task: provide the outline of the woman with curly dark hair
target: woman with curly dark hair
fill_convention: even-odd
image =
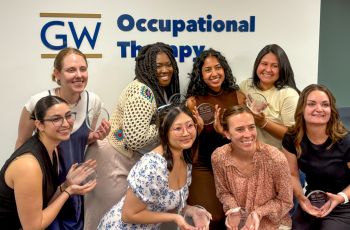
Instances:
[[[105,139],[89,146],[86,155],[87,159],[95,159],[98,163],[97,171],[98,175],[98,184],[94,192],[85,197],[85,229],[96,229],[99,221],[106,212],[125,195],[127,188],[127,183],[126,178],[134,164],[140,159],[141,155],[151,150],[159,144],[158,132],[153,118],[157,108],[167,103],[168,99],[174,94],[180,92],[179,85],[178,67],[170,46],[160,42],[144,46],[139,52],[136,58],[135,74],[135,78],[121,93],[118,101],[110,120],[111,126],[111,132]]]
[[[243,104],[245,97],[240,91],[229,65],[224,56],[219,52],[213,49],[209,49],[202,52],[198,58],[194,61],[192,72],[189,74],[190,80],[187,92],[187,106],[193,111],[201,116],[204,122],[203,127],[200,127],[199,142],[199,146],[194,157],[193,167],[192,182],[189,196],[188,203],[194,205],[200,205],[204,207],[211,213],[213,218],[209,229],[225,229],[225,217],[222,205],[216,196],[214,180],[211,162],[211,154],[217,148],[229,142],[223,135],[222,126],[218,125],[213,118],[215,113],[219,112],[234,105]]]

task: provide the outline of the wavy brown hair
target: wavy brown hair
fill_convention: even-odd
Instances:
[[[311,84],[304,89],[301,93],[297,105],[295,115],[295,125],[289,129],[288,133],[296,136],[294,144],[297,152],[298,159],[302,153],[302,150],[300,144],[303,138],[306,134],[306,125],[304,117],[304,112],[309,94],[314,91],[322,91],[328,96],[330,104],[331,111],[330,118],[327,124],[326,133],[332,141],[328,148],[331,148],[334,144],[345,136],[349,132],[345,127],[340,119],[339,113],[336,108],[336,100],[332,93],[326,86],[317,84]]]

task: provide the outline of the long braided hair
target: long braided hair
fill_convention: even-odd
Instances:
[[[165,87],[164,88],[168,98],[172,95],[180,92],[179,79],[179,72],[177,64],[172,52],[173,52],[170,46],[160,42],[155,43],[147,45],[141,48],[142,49],[138,52],[138,56],[136,57],[135,78],[136,79],[150,87],[152,91],[155,96],[157,107],[166,104],[166,100],[163,93],[164,92],[162,88],[159,84],[157,77],[157,67],[156,60],[157,54],[161,53],[165,53],[169,58],[171,62],[173,69],[173,75],[169,86]]]

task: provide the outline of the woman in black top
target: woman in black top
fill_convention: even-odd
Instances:
[[[348,201],[350,194],[350,135],[340,120],[339,115],[336,109],[335,99],[331,92],[324,86],[313,84],[305,88],[301,94],[298,102],[295,117],[295,126],[284,136],[282,144],[291,170],[294,194],[298,200],[300,205],[293,217],[293,229],[312,229],[333,230],[350,229],[350,205]],[[322,207],[318,208],[312,205],[306,195],[315,190],[320,190],[325,191],[329,200]],[[301,187],[298,172],[298,167],[305,173],[307,185],[305,196]]]
[[[0,172],[0,221],[2,229],[44,229],[52,222],[65,202],[71,195],[78,194],[83,195],[93,189],[96,184],[95,180],[89,182],[82,186],[78,185],[84,178],[86,167],[78,167],[75,163],[71,168],[67,176],[67,180],[61,185],[58,184],[58,164],[56,152],[56,147],[61,141],[69,139],[72,128],[75,118],[75,114],[70,111],[70,108],[64,100],[55,96],[48,96],[39,100],[35,107],[32,117],[34,120],[36,128],[36,134],[16,150],[5,163]],[[90,166],[95,167],[95,162],[91,161],[85,163]]]

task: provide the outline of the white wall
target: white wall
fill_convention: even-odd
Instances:
[[[85,40],[82,44],[81,50],[86,53],[102,53],[103,59],[89,59],[89,80],[88,89],[100,95],[110,112],[121,91],[134,77],[134,60],[130,58],[121,58],[117,42],[135,40],[138,44],[142,45],[159,41],[178,46],[183,45],[204,45],[221,51],[226,57],[231,65],[234,74],[239,82],[251,76],[253,63],[258,52],[267,44],[276,43],[283,47],[288,55],[295,73],[297,85],[301,89],[311,83],[317,82],[320,11],[320,0],[307,1],[303,0],[286,1],[274,0],[248,0],[244,1],[234,0],[218,1],[202,0],[184,1],[186,0],[168,1],[153,0],[147,1],[137,0],[123,1],[107,0],[103,1],[91,0],[60,1],[40,0],[14,0],[0,3],[1,12],[0,17],[1,34],[0,39],[0,67],[2,83],[0,87],[0,98],[1,116],[0,125],[3,129],[0,141],[0,166],[9,157],[13,150],[17,134],[17,127],[20,113],[24,104],[32,94],[51,88],[55,86],[50,77],[52,71],[53,59],[41,59],[41,53],[57,53],[44,46],[40,38],[40,32],[43,26],[49,21],[58,20],[66,22],[65,27],[56,27],[49,30],[48,39],[57,45],[59,41],[54,39],[54,34],[68,33],[68,46],[75,46],[67,24],[68,20],[73,22],[78,34],[85,25],[91,33],[97,22],[101,22],[101,27],[96,44],[93,50]],[[173,37],[171,33],[165,32],[140,32],[135,29],[129,32],[121,32],[116,24],[119,16],[126,13],[132,15],[135,19],[142,18],[196,20],[200,17],[206,18],[208,14],[212,14],[213,20],[246,20],[251,16],[255,16],[255,32],[191,32],[181,32],[178,37]],[[101,19],[61,18],[41,18],[39,13],[95,13],[103,15]],[[183,63],[179,63],[182,90],[184,91],[188,82],[187,74],[191,69],[193,55]]]

